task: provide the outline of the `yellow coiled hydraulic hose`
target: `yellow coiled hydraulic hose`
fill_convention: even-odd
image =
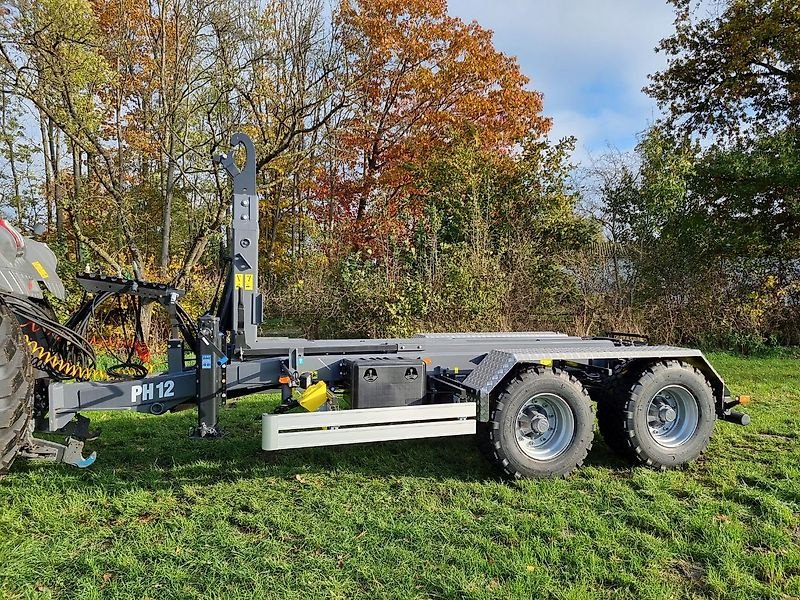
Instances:
[[[95,368],[95,355],[90,343],[85,338],[86,321],[96,306],[114,294],[104,293],[84,302],[81,307],[65,325],[60,324],[48,306],[41,306],[32,300],[5,294],[0,291],[0,303],[7,305],[17,317],[31,355],[32,366],[49,373],[56,379],[73,379],[83,381],[100,381],[132,379],[144,377],[148,374],[150,357],[149,347],[141,340],[138,311],[136,316],[137,332],[133,342],[128,351],[127,359],[104,370]],[[133,361],[134,354],[138,355],[141,364]]]
[[[108,379],[106,373],[100,370],[88,367],[84,367],[69,361],[58,354],[50,351],[44,347],[38,342],[30,337],[25,330],[30,329],[32,333],[38,329],[38,325],[28,322],[22,325],[23,333],[31,355],[33,366],[45,370],[48,368],[67,378],[86,381],[91,380],[104,380]]]
[[[26,341],[29,348],[34,366],[38,368],[44,367],[48,367],[66,377],[85,381],[92,380],[103,380],[107,379],[106,374],[102,371],[96,369],[85,367],[72,363],[44,348],[39,343],[25,335]]]

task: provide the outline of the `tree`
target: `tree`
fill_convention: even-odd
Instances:
[[[685,132],[714,133],[721,136],[734,136],[754,127],[758,131],[772,131],[800,123],[800,0],[712,0],[708,16],[697,16],[709,3],[692,0],[669,0],[676,8],[676,33],[660,42],[656,50],[668,56],[668,68],[651,76],[652,83],[644,89],[669,113],[669,123]]]
[[[61,189],[58,138],[60,132],[69,137],[72,143],[97,159],[98,181],[118,203],[121,197],[120,170],[104,140],[102,128],[109,109],[103,98],[114,83],[114,70],[97,49],[102,48],[101,34],[91,4],[85,0],[49,0],[31,3],[23,0],[6,8],[1,48],[2,58],[2,71],[7,87],[34,104],[47,120],[47,142],[50,147],[45,161],[55,194],[59,231],[63,226],[60,212],[66,209]],[[82,240],[118,272],[122,269],[117,260],[97,243],[87,238]],[[141,262],[137,246],[133,242],[129,247],[136,273],[141,274]],[[122,229],[130,233],[130,223],[120,209]]]
[[[263,194],[261,221],[262,260],[267,273],[282,273],[287,271],[289,255],[303,247],[307,211],[308,181],[312,179],[321,153],[349,103],[351,82],[338,24],[327,13],[325,0],[274,0],[266,3],[229,9],[238,16],[233,23],[219,23],[220,50],[218,60],[228,74],[232,89],[228,100],[241,111],[241,118],[256,145],[260,187]]]
[[[593,184],[587,191],[589,213],[602,227],[608,241],[592,245],[573,261],[586,303],[598,312],[588,320],[605,321],[610,328],[623,327],[628,330],[649,331],[667,340],[676,333],[670,329],[673,318],[670,308],[692,296],[694,289],[687,280],[694,273],[705,273],[705,266],[696,255],[698,230],[687,216],[691,214],[690,179],[696,168],[700,147],[687,137],[671,135],[664,127],[653,127],[642,135],[633,155],[613,150],[594,161],[586,179]],[[653,325],[654,307],[665,309],[663,328]]]
[[[33,172],[33,158],[37,151],[37,147],[27,137],[25,130],[25,111],[20,99],[0,89],[0,157],[4,162],[5,167],[0,174],[0,182],[4,183],[0,192],[0,209],[10,209],[14,214],[14,225],[23,231],[42,216],[37,213],[37,206],[32,194],[39,182]]]
[[[520,72],[518,62],[493,48],[491,33],[473,22],[468,24],[447,15],[445,0],[342,0],[337,18],[342,28],[350,73],[357,74],[355,90],[357,95],[351,113],[338,134],[332,164],[322,180],[321,194],[334,203],[327,211],[345,232],[350,244],[361,245],[404,232],[408,217],[420,214],[421,205],[410,202],[421,197],[412,193],[411,167],[420,165],[431,153],[469,126],[482,147],[506,153],[525,137],[542,135],[549,129],[549,120],[541,116],[542,102],[540,93],[526,89],[528,79]]]
[[[228,202],[219,185],[209,185],[209,155],[238,119],[229,108],[221,120],[219,107],[228,90],[224,83],[229,74],[219,70],[213,59],[218,47],[212,22],[216,15],[213,3],[198,9],[175,0],[149,4],[133,0],[120,2],[73,0],[16,1],[6,4],[0,47],[5,87],[39,109],[47,194],[55,203],[58,234],[61,238],[66,215],[73,236],[116,273],[128,272],[141,279],[152,261],[153,245],[158,244],[162,276],[169,261],[175,191],[210,196],[187,221],[196,225],[184,247],[184,263],[175,275],[175,283],[181,286],[206,247],[209,236],[217,234]],[[162,212],[161,227],[142,227],[139,214]],[[109,202],[116,218],[108,222]]]
[[[20,222],[31,219],[36,209],[47,213],[64,269],[104,269],[130,277],[167,279],[191,292],[186,297],[211,296],[219,265],[205,251],[223,240],[230,199],[228,180],[210,165],[209,156],[227,148],[232,129],[245,130],[256,142],[261,225],[260,250],[267,299],[316,276],[315,293],[300,296],[333,312],[344,303],[351,307],[342,320],[357,323],[359,332],[408,332],[421,323],[444,324],[524,322],[534,306],[541,308],[565,275],[557,266],[560,251],[579,246],[591,232],[574,213],[575,192],[567,185],[569,142],[553,144],[544,137],[551,124],[542,114],[542,95],[531,89],[516,60],[495,49],[491,32],[448,15],[445,0],[341,0],[332,7],[324,0],[275,0],[234,4],[220,0],[6,0],[0,12],[0,81],[4,93],[0,107],[0,154],[13,164],[3,199]],[[41,148],[20,143],[14,106],[23,106],[39,124]],[[43,182],[28,176],[37,166],[36,152],[43,156]],[[341,328],[342,322],[326,316],[327,327]]]
[[[789,261],[800,255],[800,131],[792,129],[740,143],[730,149],[712,148],[699,161],[689,183],[698,211],[699,228],[707,234],[706,248],[713,248],[716,254],[728,257],[760,257],[783,258]]]

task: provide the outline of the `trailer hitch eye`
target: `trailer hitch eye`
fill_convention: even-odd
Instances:
[[[405,375],[405,379],[409,381],[413,381],[417,379],[419,375],[417,369],[413,367],[410,367],[406,369]]]
[[[369,368],[364,372],[363,379],[369,382],[373,382],[378,379],[378,375],[376,369],[372,368]]]

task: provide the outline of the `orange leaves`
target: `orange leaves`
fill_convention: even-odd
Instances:
[[[375,0],[361,3],[346,1],[342,16],[350,41],[348,48],[356,48],[351,57],[356,72],[363,73],[360,91],[366,101],[360,114],[355,115],[353,126],[372,147],[369,152],[380,153],[399,144],[422,144],[422,150],[429,151],[425,143],[439,143],[448,136],[448,130],[470,124],[481,128],[480,137],[488,146],[501,147],[511,145],[526,135],[545,132],[550,124],[539,115],[542,108],[541,94],[525,89],[528,79],[520,71],[516,60],[494,49],[491,33],[475,23],[466,24],[459,19],[447,16],[444,2],[437,0]]]
[[[352,73],[357,73],[355,109],[338,134],[339,147],[332,159],[337,164],[328,175],[328,190],[339,204],[350,202],[341,215],[353,215],[356,224],[342,223],[343,228],[351,230],[356,247],[382,232],[399,231],[419,210],[420,194],[412,194],[413,170],[423,164],[436,149],[445,146],[455,133],[470,129],[483,149],[500,154],[509,153],[521,139],[540,136],[548,131],[551,122],[541,116],[542,96],[526,87],[530,80],[521,73],[516,59],[504,55],[493,46],[491,32],[474,22],[468,24],[447,14],[444,0],[342,0],[338,15]]]

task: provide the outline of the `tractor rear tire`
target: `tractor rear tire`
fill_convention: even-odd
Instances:
[[[0,301],[0,479],[7,473],[20,449],[31,443],[33,426],[32,418],[34,381],[32,364],[29,350],[16,316]]]
[[[565,477],[582,465],[592,445],[594,420],[590,396],[579,381],[560,369],[538,366],[521,373],[510,381],[501,392],[494,406],[488,428],[490,447],[494,461],[506,474],[517,479],[528,478]]]

